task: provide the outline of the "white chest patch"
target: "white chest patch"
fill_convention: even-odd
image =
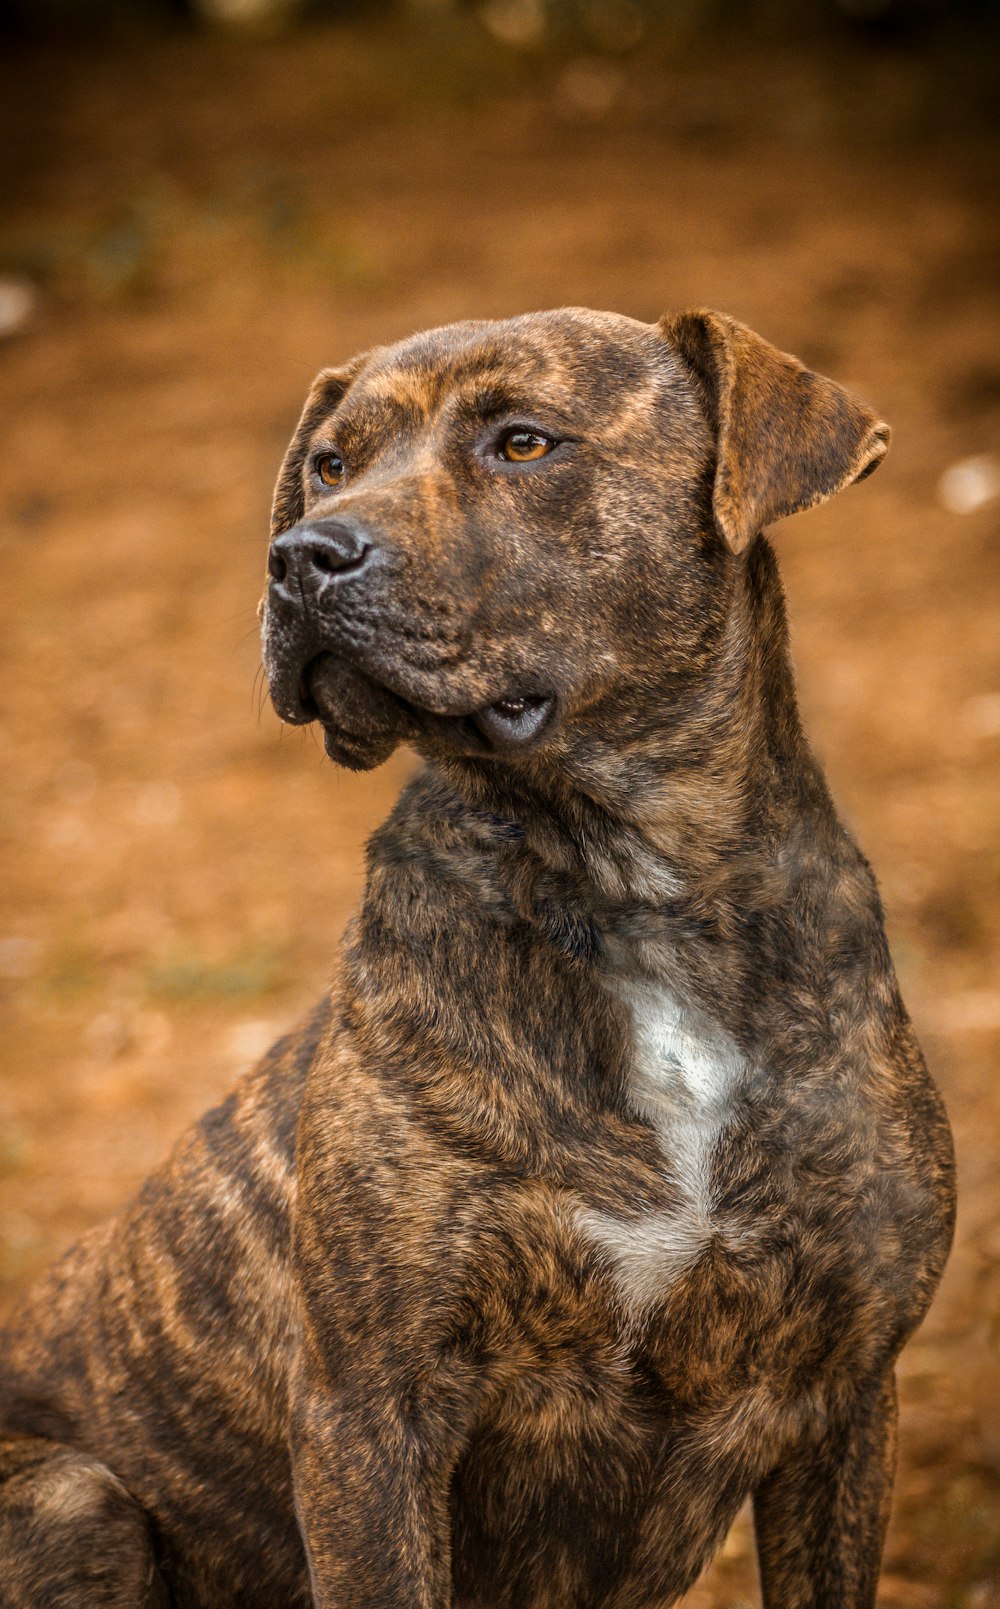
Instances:
[[[644,1212],[632,1218],[582,1210],[577,1219],[612,1267],[618,1286],[630,1306],[645,1305],[663,1293],[673,1278],[695,1261],[713,1235],[712,1163],[718,1140],[731,1115],[733,1098],[747,1066],[742,1052],[717,1024],[680,1003],[670,992],[650,981],[628,979],[617,984],[619,994],[632,1018],[634,1055],[629,1091],[635,1110],[654,1126],[659,1136],[666,1171],[678,1192],[677,1205],[666,1212]]]

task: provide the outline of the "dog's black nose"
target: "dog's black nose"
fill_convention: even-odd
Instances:
[[[341,521],[326,519],[297,525],[277,538],[270,546],[268,557],[268,572],[276,584],[317,590],[330,580],[359,568],[371,546],[360,533]]]

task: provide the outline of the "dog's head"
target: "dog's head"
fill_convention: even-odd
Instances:
[[[331,758],[354,769],[378,765],[402,739],[426,753],[484,757],[516,766],[566,762],[613,718],[622,747],[667,720],[720,649],[741,554],[766,522],[823,500],[876,467],[887,448],[888,430],[862,405],[731,319],[702,311],[647,325],[615,315],[573,309],[436,329],[318,375],[285,458],[276,489],[263,625],[264,659],[276,711],[292,724],[321,720]]]

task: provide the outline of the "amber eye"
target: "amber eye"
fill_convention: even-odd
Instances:
[[[499,456],[508,461],[518,463],[534,461],[542,458],[552,451],[556,443],[550,438],[539,433],[523,430],[511,430],[504,435],[499,445]]]
[[[344,477],[345,467],[342,460],[337,454],[328,452],[318,456],[314,463],[315,472],[324,484],[331,487],[338,485]]]

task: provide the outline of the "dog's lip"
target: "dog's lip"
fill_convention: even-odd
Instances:
[[[496,749],[508,751],[526,746],[539,737],[549,721],[555,706],[554,696],[541,694],[514,694],[472,712],[472,718],[477,728]]]
[[[474,706],[448,702],[447,708],[435,707],[423,700],[416,700],[379,678],[379,684],[411,713],[454,728],[458,736],[479,741],[498,753],[512,753],[533,744],[550,724],[557,703],[555,695],[547,692],[509,692],[487,704]],[[305,724],[317,720],[323,723],[323,711],[313,689],[313,679],[328,654],[322,653],[313,657],[302,668],[297,679],[295,719],[298,723]]]

